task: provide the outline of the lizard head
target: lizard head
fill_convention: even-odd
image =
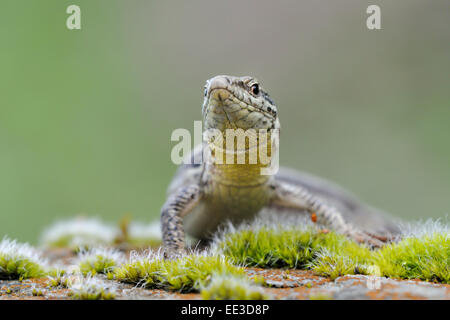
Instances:
[[[204,90],[204,100],[202,110],[205,129],[217,129],[221,131],[228,129],[241,129],[245,130],[250,129],[279,129],[279,124],[277,114],[277,109],[273,101],[268,94],[262,87],[257,79],[249,76],[239,77],[223,75],[219,75],[207,80]]]

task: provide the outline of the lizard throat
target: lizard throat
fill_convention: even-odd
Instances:
[[[213,180],[220,184],[234,186],[256,186],[268,182],[269,176],[261,174],[262,169],[270,166],[272,154],[270,135],[264,134],[262,137],[257,135],[253,137],[248,137],[247,133],[242,130],[234,130],[227,133],[233,135],[231,140],[229,135],[221,141],[207,142],[208,153],[208,169]]]

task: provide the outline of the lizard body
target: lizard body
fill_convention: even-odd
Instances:
[[[227,134],[229,129],[235,129],[236,141],[246,132],[255,132],[253,136],[245,136],[241,149],[224,138],[220,140],[209,138],[192,152],[191,159],[197,158],[199,153],[204,155],[203,163],[182,165],[179,169],[168,189],[168,198],[161,211],[161,221],[164,247],[170,254],[183,253],[185,232],[198,239],[208,239],[225,220],[236,223],[251,219],[264,208],[270,208],[273,215],[288,210],[295,214],[314,213],[318,223],[345,235],[359,242],[364,242],[374,246],[380,246],[391,236],[395,235],[398,231],[380,212],[364,204],[349,193],[332,183],[316,177],[289,169],[282,168],[274,175],[261,175],[261,169],[271,166],[258,152],[254,162],[250,162],[250,153],[264,145],[269,161],[278,152],[277,143],[272,133],[280,128],[277,108],[267,92],[262,88],[257,80],[251,77],[237,77],[220,75],[208,80],[205,87],[205,95],[202,109],[204,129]],[[244,155],[245,162],[237,162],[239,155]],[[227,161],[227,156],[234,161]]]

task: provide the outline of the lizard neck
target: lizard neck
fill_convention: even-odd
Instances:
[[[243,187],[252,187],[260,186],[264,184],[269,180],[270,176],[265,175],[261,175],[261,169],[265,167],[261,165],[255,164],[220,164],[214,163],[207,166],[210,175],[210,179],[216,183],[228,186]]]
[[[256,187],[266,184],[269,180],[271,176],[262,174],[264,168],[269,168],[273,150],[270,133],[265,132],[263,137],[259,133],[250,134],[242,130],[240,131],[234,131],[231,140],[225,133],[226,139],[218,140],[206,144],[207,150],[207,164],[206,168],[210,180],[223,185],[242,187]]]
[[[205,201],[214,213],[219,216],[222,214],[232,221],[236,218],[239,220],[252,217],[270,202],[271,194],[270,182],[273,176],[262,175],[260,170],[266,166],[260,163],[254,164],[223,164],[211,162],[207,164],[205,168],[204,177],[207,177],[204,185]]]
[[[265,139],[265,145],[262,139],[257,139],[255,145],[248,141],[239,149],[240,143],[236,144],[236,148],[230,146],[230,144],[210,143],[206,144],[206,154],[207,160],[203,177],[204,187],[205,201],[216,214],[226,214],[232,221],[233,217],[244,218],[249,218],[261,210],[270,201],[271,195],[270,181],[274,177],[262,174],[262,170],[270,165],[270,161],[272,153],[271,143],[271,139]],[[265,151],[259,154],[259,150]]]

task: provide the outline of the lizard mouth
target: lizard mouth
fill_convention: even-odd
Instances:
[[[258,107],[256,99],[247,97],[247,101],[238,96],[238,94],[232,92],[226,88],[220,87],[215,87],[209,89],[204,102],[203,108],[204,122],[206,129],[218,129],[222,131],[226,129],[270,129],[274,127],[275,117],[271,114]]]

